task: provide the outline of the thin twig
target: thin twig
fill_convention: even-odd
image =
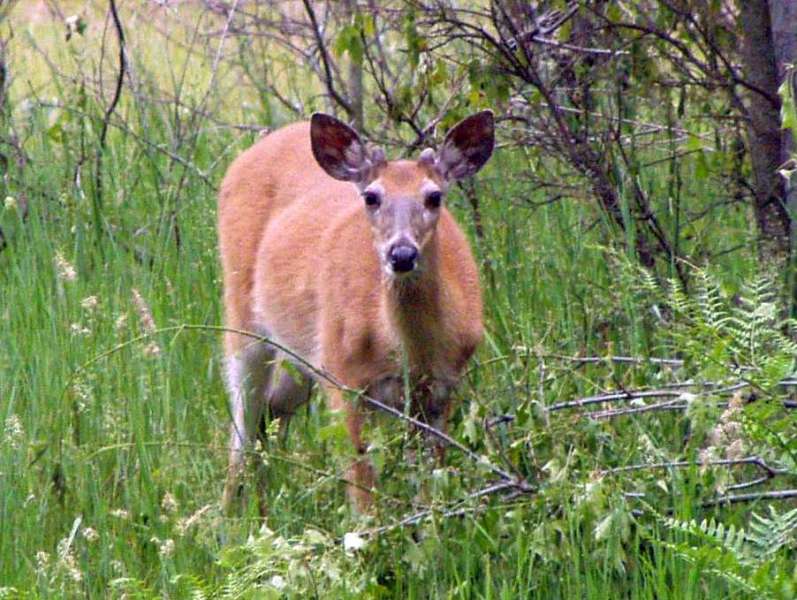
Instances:
[[[293,466],[322,478],[334,480],[338,483],[353,486],[375,494],[382,500],[414,508],[424,505],[417,502],[396,497],[378,488],[368,488],[343,476],[338,473],[317,468],[304,461],[292,458],[284,454],[264,449],[246,449],[242,451],[245,456],[253,458],[264,457],[269,460],[273,460]],[[217,446],[196,442],[179,442],[168,440],[170,441],[154,441],[122,442],[100,447],[86,455],[86,460],[89,461],[104,453],[124,449],[128,449],[140,446],[147,447],[172,448],[188,448],[194,450],[204,449],[219,452],[226,452],[230,449],[225,446]],[[32,461],[29,466],[33,465]]]
[[[597,411],[583,414],[583,418],[596,419],[606,419],[621,416],[651,412],[669,411],[678,410],[685,410],[689,405],[676,399],[639,407],[635,407],[622,409],[614,409],[602,411]]]
[[[787,470],[773,467],[768,464],[761,458],[757,456],[752,456],[739,459],[721,459],[704,462],[682,461],[663,462],[647,464],[636,464],[599,471],[601,475],[610,475],[633,471],[678,468],[688,468],[694,466],[725,466],[748,465],[754,465],[760,468],[767,473],[770,478],[778,475],[787,473]]]
[[[772,476],[766,475],[761,477],[751,480],[727,486],[725,489],[728,491],[735,490],[746,489],[760,485],[766,483],[772,479]]]
[[[705,508],[728,505],[746,502],[752,502],[760,500],[780,500],[793,498],[797,498],[797,489],[788,489],[784,490],[777,490],[746,494],[739,494],[737,495],[731,494],[719,497],[704,503],[701,506]]]
[[[576,408],[593,404],[609,402],[638,400],[648,398],[672,398],[681,399],[688,403],[688,398],[683,391],[668,389],[658,389],[654,390],[630,390],[606,393],[551,405],[546,408],[551,412],[565,409]],[[710,389],[706,392],[696,392],[689,395],[695,397],[709,394],[713,396],[730,394],[742,389],[752,387],[750,383],[744,382],[717,389]]]
[[[353,116],[353,110],[349,102],[339,94],[335,87],[334,80],[330,64],[330,60],[325,43],[317,19],[315,12],[309,0],[303,0],[303,4],[310,20],[314,36],[316,40],[324,69],[324,77],[327,90],[330,95],[346,112],[348,116]]]
[[[684,394],[680,391],[676,391],[667,389],[657,389],[659,390],[626,391],[602,394],[565,402],[554,404],[547,407],[548,412],[553,412],[566,409],[575,408],[601,403],[617,401],[629,401],[647,398],[659,398],[666,397],[679,398]]]
[[[375,528],[365,531],[359,534],[368,537],[372,537],[386,532],[416,524],[437,513],[442,518],[448,518],[454,516],[458,516],[478,509],[474,507],[451,509],[445,511],[437,511],[431,508],[408,516],[393,524]],[[502,481],[471,493],[457,503],[461,504],[469,500],[494,494],[505,490],[512,489],[515,487],[512,481]],[[530,489],[525,492],[527,493],[534,491]]]
[[[561,42],[551,39],[535,35],[528,38],[531,41],[561,49],[567,49],[579,53],[603,55],[608,55],[612,56],[619,55],[629,55],[630,51],[620,50],[616,50],[601,48],[595,48],[583,47],[567,43]]]
[[[103,157],[106,149],[107,137],[111,117],[120,100],[126,69],[125,38],[123,29],[116,5],[115,0],[109,0],[109,6],[118,40],[119,48],[119,64],[114,94],[110,103],[105,111],[100,131],[98,149],[95,155],[95,171],[94,200],[93,207],[95,223],[95,229],[99,232],[100,228],[101,210],[103,202],[102,165]]]
[[[488,458],[475,452],[439,429],[404,413],[369,396],[362,391],[342,384],[333,375],[314,365],[288,348],[266,337],[248,331],[220,326],[192,324],[184,324],[155,330],[141,335],[119,344],[97,355],[76,368],[66,382],[62,392],[65,396],[77,375],[94,364],[134,344],[142,342],[158,334],[187,331],[202,331],[235,333],[253,340],[257,343],[264,343],[282,352],[310,374],[323,380],[343,392],[351,394],[369,406],[406,422],[441,441],[447,445],[457,449],[472,461],[495,474],[502,480],[522,491],[531,491],[535,489],[523,479],[519,479],[491,462]]]
[[[600,364],[608,362],[635,364],[645,364],[647,363],[678,367],[684,364],[683,360],[678,359],[651,357],[615,356],[596,356],[584,357],[552,354],[548,354],[544,357],[549,358],[569,361],[581,364],[582,363],[588,364],[596,363]]]

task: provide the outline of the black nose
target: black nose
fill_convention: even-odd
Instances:
[[[414,246],[406,245],[397,245],[390,249],[389,256],[390,264],[393,270],[398,273],[403,273],[411,271],[415,268],[415,264],[418,256],[418,251]]]

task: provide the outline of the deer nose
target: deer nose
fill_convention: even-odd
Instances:
[[[411,272],[415,267],[418,255],[418,251],[415,246],[404,244],[400,244],[392,247],[389,252],[389,262],[394,272],[401,273]]]

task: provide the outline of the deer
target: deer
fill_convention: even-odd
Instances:
[[[363,429],[367,406],[343,390],[352,388],[390,406],[403,408],[408,373],[412,415],[444,433],[452,410],[452,393],[483,336],[482,303],[478,269],[468,241],[444,202],[452,183],[475,175],[489,159],[494,149],[494,117],[488,109],[464,119],[450,129],[438,151],[426,147],[415,160],[387,160],[383,149],[365,144],[356,131],[335,117],[315,112],[309,122],[294,123],[268,134],[232,162],[219,189],[218,230],[223,277],[225,328],[224,339],[225,371],[232,419],[227,477],[221,504],[228,515],[244,497],[242,478],[253,444],[262,437],[265,423],[279,417],[281,426],[309,399],[313,382],[321,384],[331,410],[342,411],[356,458],[347,472],[347,493],[356,511],[369,512],[376,479]],[[260,515],[266,515],[264,466],[260,460],[257,479]],[[441,461],[446,447],[438,443],[437,454]]]

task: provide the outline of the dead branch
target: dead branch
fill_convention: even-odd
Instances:
[[[111,116],[116,109],[119,102],[126,71],[125,38],[121,21],[117,9],[115,0],[109,0],[109,6],[119,46],[118,69],[113,97],[104,114],[99,137],[99,148],[95,155],[94,214],[96,228],[100,227],[101,210],[103,202],[102,161],[106,149],[107,139]]]
[[[256,342],[266,344],[282,352],[299,366],[320,379],[369,406],[405,422],[463,453],[468,459],[507,482],[513,487],[524,492],[529,492],[535,489],[528,482],[513,475],[491,462],[488,457],[478,454],[444,432],[431,425],[404,413],[369,396],[360,390],[349,387],[338,381],[334,376],[323,369],[315,366],[288,348],[271,339],[252,332],[219,326],[191,324],[184,324],[154,330],[122,343],[96,356],[74,370],[63,389],[64,394],[68,391],[75,377],[96,363],[132,345],[144,342],[154,336],[169,332],[177,334],[188,331],[232,332],[251,339]]]
[[[321,58],[324,74],[324,81],[329,94],[341,108],[343,108],[349,117],[353,117],[354,111],[348,100],[337,91],[330,63],[331,62],[323,35],[319,26],[317,18],[312,3],[308,0],[303,0],[303,4],[311,23],[312,29]]]
[[[669,397],[678,398],[682,396],[682,392],[665,389],[659,389],[657,390],[635,391],[624,391],[613,393],[607,393],[555,404],[546,407],[546,411],[553,412],[566,409],[577,408],[594,404],[618,401],[630,401],[647,398],[656,398]]]
[[[463,515],[478,509],[474,507],[462,507],[439,511],[432,508],[423,510],[403,518],[396,523],[367,530],[360,534],[368,537],[372,537],[397,529],[415,525],[435,515],[442,519]],[[471,493],[461,500],[456,503],[460,505],[470,500],[484,497],[516,488],[511,481],[501,481]],[[534,489],[530,488],[522,491],[525,494],[531,493]]]
[[[613,468],[600,471],[600,475],[613,475],[621,473],[644,470],[670,469],[675,468],[679,469],[695,467],[716,466],[725,466],[754,465],[766,473],[769,479],[776,476],[788,473],[789,470],[772,467],[761,458],[757,456],[752,456],[739,459],[721,459],[704,462],[686,461],[675,461],[646,464],[636,464]]]
[[[677,399],[643,406],[620,409],[613,409],[602,411],[596,411],[582,414],[582,417],[597,420],[644,413],[650,412],[673,411],[685,410],[689,405]]]
[[[721,507],[739,503],[750,502],[755,502],[761,500],[781,500],[797,498],[797,489],[786,489],[784,490],[778,490],[766,491],[755,493],[734,495],[730,494],[718,497],[712,500],[705,502],[700,506],[703,508]]]

